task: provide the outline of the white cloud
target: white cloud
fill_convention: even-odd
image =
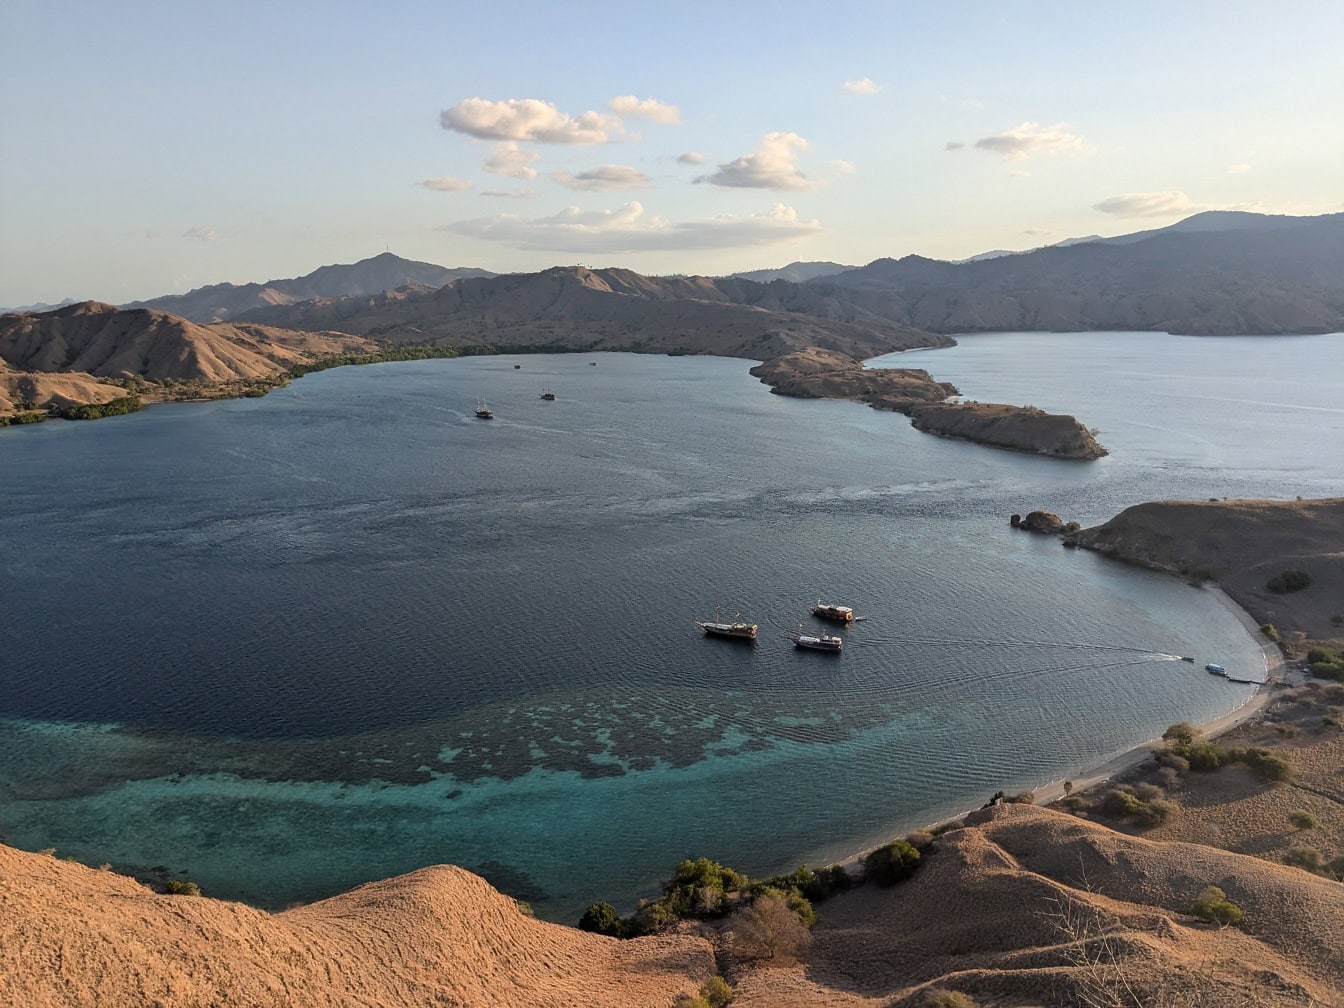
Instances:
[[[427,189],[444,192],[459,192],[466,191],[472,188],[474,184],[472,181],[453,177],[444,176],[424,180],[421,185]]]
[[[948,141],[945,145],[944,150],[949,151],[962,149],[965,145],[963,142],[957,141]]]
[[[720,165],[715,173],[697,178],[695,182],[708,182],[719,187],[785,190],[798,190],[810,188],[809,180],[800,172],[795,163],[797,152],[809,148],[808,141],[794,133],[771,132],[765,135],[759,147],[754,153]]]
[[[211,226],[194,226],[184,231],[181,237],[208,242],[213,242],[219,239],[220,235],[216,228]]]
[[[1013,170],[1008,173],[1011,178],[1026,178],[1031,176],[1031,172],[1023,170]]]
[[[1127,217],[1151,217],[1170,216],[1209,209],[1207,205],[1193,203],[1183,191],[1166,191],[1158,192],[1126,194],[1110,197],[1094,205],[1093,209],[1104,213]]]
[[[1046,127],[1032,122],[1024,122],[1013,128],[993,136],[982,138],[975,142],[975,147],[997,153],[1006,158],[1015,159],[1028,157],[1042,153],[1058,153],[1068,151],[1084,153],[1091,150],[1082,137],[1069,131],[1064,123]]]
[[[878,93],[881,89],[876,83],[869,78],[865,77],[844,82],[843,87],[848,94],[855,95],[870,95]]]
[[[1038,237],[1049,236],[1054,232],[1050,229],[1042,228],[1027,228],[1020,232],[1024,235]]]
[[[1251,170],[1251,165],[1246,163],[1230,164],[1226,170],[1226,174],[1240,174],[1248,172]]]
[[[608,104],[609,109],[620,116],[644,118],[661,124],[679,124],[681,120],[678,107],[652,99],[641,100],[632,95],[613,98]]]
[[[830,162],[830,168],[838,174],[845,175],[854,174],[857,170],[857,166],[852,162],[847,160],[839,159]]]
[[[536,191],[529,188],[514,190],[482,190],[479,195],[488,197],[516,199],[526,199],[531,198],[536,195]]]
[[[705,158],[702,154],[692,151],[688,151],[678,156],[677,161],[679,163],[689,165],[698,165],[704,162]]]
[[[537,152],[520,148],[516,142],[509,141],[495,144],[491,155],[482,165],[484,172],[522,179],[533,179],[539,173],[529,165],[540,157]]]
[[[589,253],[628,253],[662,250],[690,250],[771,245],[819,233],[823,230],[818,220],[801,220],[794,209],[779,203],[766,213],[744,217],[727,214],[704,220],[673,222],[661,217],[648,217],[642,204],[634,200],[613,211],[584,211],[571,207],[553,216],[529,220],[513,214],[456,222],[443,229],[486,240],[506,243],[521,249]]]
[[[440,120],[442,128],[489,140],[533,141],[541,143],[589,145],[607,142],[612,132],[620,129],[620,120],[614,116],[589,110],[574,118],[559,111],[553,104],[537,99],[512,99],[496,102],[477,97],[466,99],[455,106],[441,111]]]
[[[617,165],[603,165],[574,174],[562,171],[551,172],[551,177],[560,184],[570,189],[590,191],[602,191],[644,189],[652,187],[652,180],[642,172],[632,167]]]

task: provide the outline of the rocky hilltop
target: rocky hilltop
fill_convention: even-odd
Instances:
[[[1125,561],[1191,578],[1216,580],[1236,602],[1263,622],[1272,623],[1281,631],[1319,640],[1344,640],[1344,628],[1332,620],[1344,616],[1344,498],[1293,501],[1255,500],[1163,501],[1134,505],[1102,525],[1080,531],[1068,541]],[[1311,582],[1298,590],[1274,591],[1270,581],[1288,569],[1306,573]]]
[[[155,397],[145,383],[186,382],[203,389],[209,386],[238,387],[240,383],[282,376],[292,367],[337,354],[368,352],[374,345],[361,338],[334,333],[293,332],[257,325],[214,324],[204,327],[164,312],[147,309],[124,309],[96,302],[83,302],[48,312],[0,315],[0,410],[11,409],[23,401],[40,408],[92,402],[107,402],[127,394],[128,385],[151,400]]]
[[[864,357],[915,347],[951,345],[951,340],[889,320],[887,294],[838,291],[778,281],[767,285],[729,278],[685,277],[648,277],[625,269],[552,268],[538,273],[460,280],[436,290],[405,290],[368,298],[319,299],[296,305],[252,311],[243,318],[294,329],[335,330],[397,342],[523,349],[700,353],[764,360],[811,345]]]
[[[713,922],[625,942],[534,920],[480,878],[454,867],[428,868],[276,915],[198,896],[158,896],[126,877],[0,846],[0,1002],[37,1008],[90,1004],[113,1008],[149,1005],[399,1006],[669,1006],[722,969],[736,989],[734,1008],[922,1005],[929,989],[957,989],[988,1005],[1076,1005],[1101,992],[1122,992],[1139,1004],[1197,1004],[1205,1008],[1333,1004],[1344,993],[1338,951],[1344,941],[1344,885],[1300,870],[1197,844],[1146,841],[1064,813],[1025,805],[1003,805],[980,811],[932,843],[913,878],[892,889],[867,884],[820,904],[808,954],[758,960],[737,956]],[[1243,926],[1219,929],[1199,923],[1190,908],[1203,887],[1215,883],[1246,912]]]
[[[1088,429],[1071,415],[1049,413],[1030,406],[972,402],[968,403],[941,403],[915,407],[909,412],[916,429],[944,436],[969,440],[996,447],[1066,459],[1093,460],[1108,454]]]
[[[472,268],[450,268],[404,259],[390,253],[384,253],[352,264],[324,266],[302,277],[238,285],[223,283],[202,287],[183,295],[168,295],[130,304],[124,307],[162,310],[198,323],[228,320],[255,308],[291,304],[312,299],[348,296],[367,296],[407,286],[436,288],[459,278],[494,276],[489,271]]]
[[[960,263],[941,262],[914,255],[897,260],[879,259],[862,268],[813,281],[813,285],[856,288],[895,295],[899,304],[890,317],[912,327],[945,333],[1037,330],[1056,331],[1111,331],[1146,330],[1205,335],[1333,332],[1344,330],[1344,214],[1297,218],[1241,213],[1205,213],[1160,230]]]

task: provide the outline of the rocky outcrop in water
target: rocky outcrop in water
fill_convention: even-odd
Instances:
[[[1051,414],[1034,407],[987,403],[939,403],[914,407],[910,412],[913,425],[920,430],[945,436],[964,439],[996,447],[1066,459],[1093,460],[1108,454],[1088,429],[1071,415]]]
[[[807,398],[853,399],[865,402],[876,408],[904,412],[917,403],[936,403],[958,393],[954,385],[934,380],[927,371],[920,369],[868,369],[857,359],[842,353],[817,347],[809,347],[768,361],[751,369],[751,373],[770,385],[774,394]]]

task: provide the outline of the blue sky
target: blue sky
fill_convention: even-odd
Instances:
[[[114,3],[8,0],[1,8],[0,306],[86,297],[118,302],[213,284],[288,277],[384,251],[440,264],[514,271],[578,262],[656,273],[722,273],[822,258],[852,264],[913,252],[943,258],[1161,226],[1203,209],[1234,208],[1303,215],[1344,210],[1344,6],[1336,2],[1190,3],[521,3]]]

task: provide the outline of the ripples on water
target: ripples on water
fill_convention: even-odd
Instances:
[[[704,853],[758,874],[835,857],[1008,789],[1036,786],[1155,735],[1174,720],[1207,718],[1244,702],[1246,691],[1158,653],[1249,663],[1256,654],[1234,619],[1199,590],[1007,529],[1007,514],[1042,506],[1091,524],[1136,501],[1166,497],[1332,495],[1342,488],[1326,448],[1344,441],[1341,337],[1216,341],[1138,334],[1071,336],[968,337],[959,348],[895,362],[928,367],[972,396],[1077,411],[1115,454],[1091,466],[1062,463],[920,435],[901,417],[852,404],[773,398],[735,360],[630,356],[482,358],[349,368],[309,376],[263,400],[155,408],[128,418],[0,432],[6,492],[0,581],[6,600],[0,829],[12,843],[121,864],[182,868],[212,893],[278,907],[440,860],[464,864],[561,920],[601,897],[628,907],[681,858]],[[794,651],[785,639],[819,596],[854,605],[869,618],[848,628],[842,657]],[[692,622],[719,608],[762,623],[755,648],[703,638]],[[469,416],[478,394],[497,410],[492,424]]]

